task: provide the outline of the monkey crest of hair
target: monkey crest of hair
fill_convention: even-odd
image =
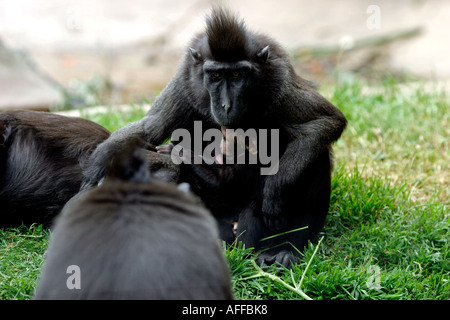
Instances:
[[[208,43],[212,54],[215,60],[230,62],[248,59],[247,48],[247,31],[243,20],[239,21],[236,16],[225,9],[220,7],[215,7],[206,22],[207,24],[206,34],[208,39]]]

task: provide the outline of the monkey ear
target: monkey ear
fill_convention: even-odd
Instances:
[[[269,45],[267,45],[257,53],[257,58],[263,63],[267,62],[269,55]]]
[[[199,62],[203,60],[203,59],[200,53],[196,50],[192,48],[189,48],[190,53],[195,62]]]

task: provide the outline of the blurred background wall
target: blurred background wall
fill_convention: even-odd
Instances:
[[[17,0],[0,0],[0,109],[20,108],[43,109],[56,105],[63,107],[81,107],[86,105],[130,103],[153,99],[174,75],[190,38],[203,29],[205,16],[216,1],[203,0]],[[296,68],[300,75],[321,85],[335,83],[337,73],[342,77],[362,77],[374,83],[390,76],[400,81],[439,81],[446,86],[450,78],[450,1],[441,0],[348,0],[344,1],[322,0],[228,0],[222,2],[246,20],[249,29],[266,33],[277,39],[291,54]]]

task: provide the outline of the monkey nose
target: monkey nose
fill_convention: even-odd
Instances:
[[[227,113],[230,108],[232,106],[229,104],[223,104],[222,106],[225,110]]]

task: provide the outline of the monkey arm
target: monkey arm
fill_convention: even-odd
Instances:
[[[311,164],[335,141],[339,138],[346,125],[346,119],[339,109],[327,102],[324,114],[304,123],[284,125],[284,128],[291,139],[279,161],[279,171],[274,175],[266,177],[264,188],[264,198],[262,204],[262,211],[265,221],[269,228],[277,229],[283,225],[283,221],[286,217],[282,216],[283,204],[283,195],[285,188],[293,185],[300,179],[302,174],[307,167]]]
[[[83,170],[84,180],[81,187],[81,191],[95,185],[103,179],[107,163],[113,156],[117,150],[121,150],[136,137],[144,138],[143,124],[144,118],[136,122],[131,123],[113,132],[109,138],[98,145],[94,152],[90,156],[86,162],[80,164]]]
[[[145,117],[138,121],[129,124],[113,132],[109,138],[97,146],[96,150],[91,155],[86,163],[82,164],[84,179],[81,189],[82,190],[94,185],[101,181],[105,174],[105,169],[108,162],[113,156],[117,150],[122,150],[128,144],[133,141],[136,137],[141,138],[145,141],[154,144],[161,144],[166,138],[170,137],[170,129],[172,122],[157,117],[159,116],[149,112]]]
[[[173,93],[172,84],[170,84],[163,91],[157,99],[145,117],[137,121],[118,129],[112,133],[110,137],[98,146],[86,163],[82,164],[84,179],[81,189],[85,189],[96,184],[101,181],[105,174],[105,166],[117,150],[121,150],[128,144],[137,137],[141,138],[145,141],[155,145],[163,143],[165,139],[169,138],[175,128],[181,127],[193,119],[189,108],[182,108],[185,99]]]

